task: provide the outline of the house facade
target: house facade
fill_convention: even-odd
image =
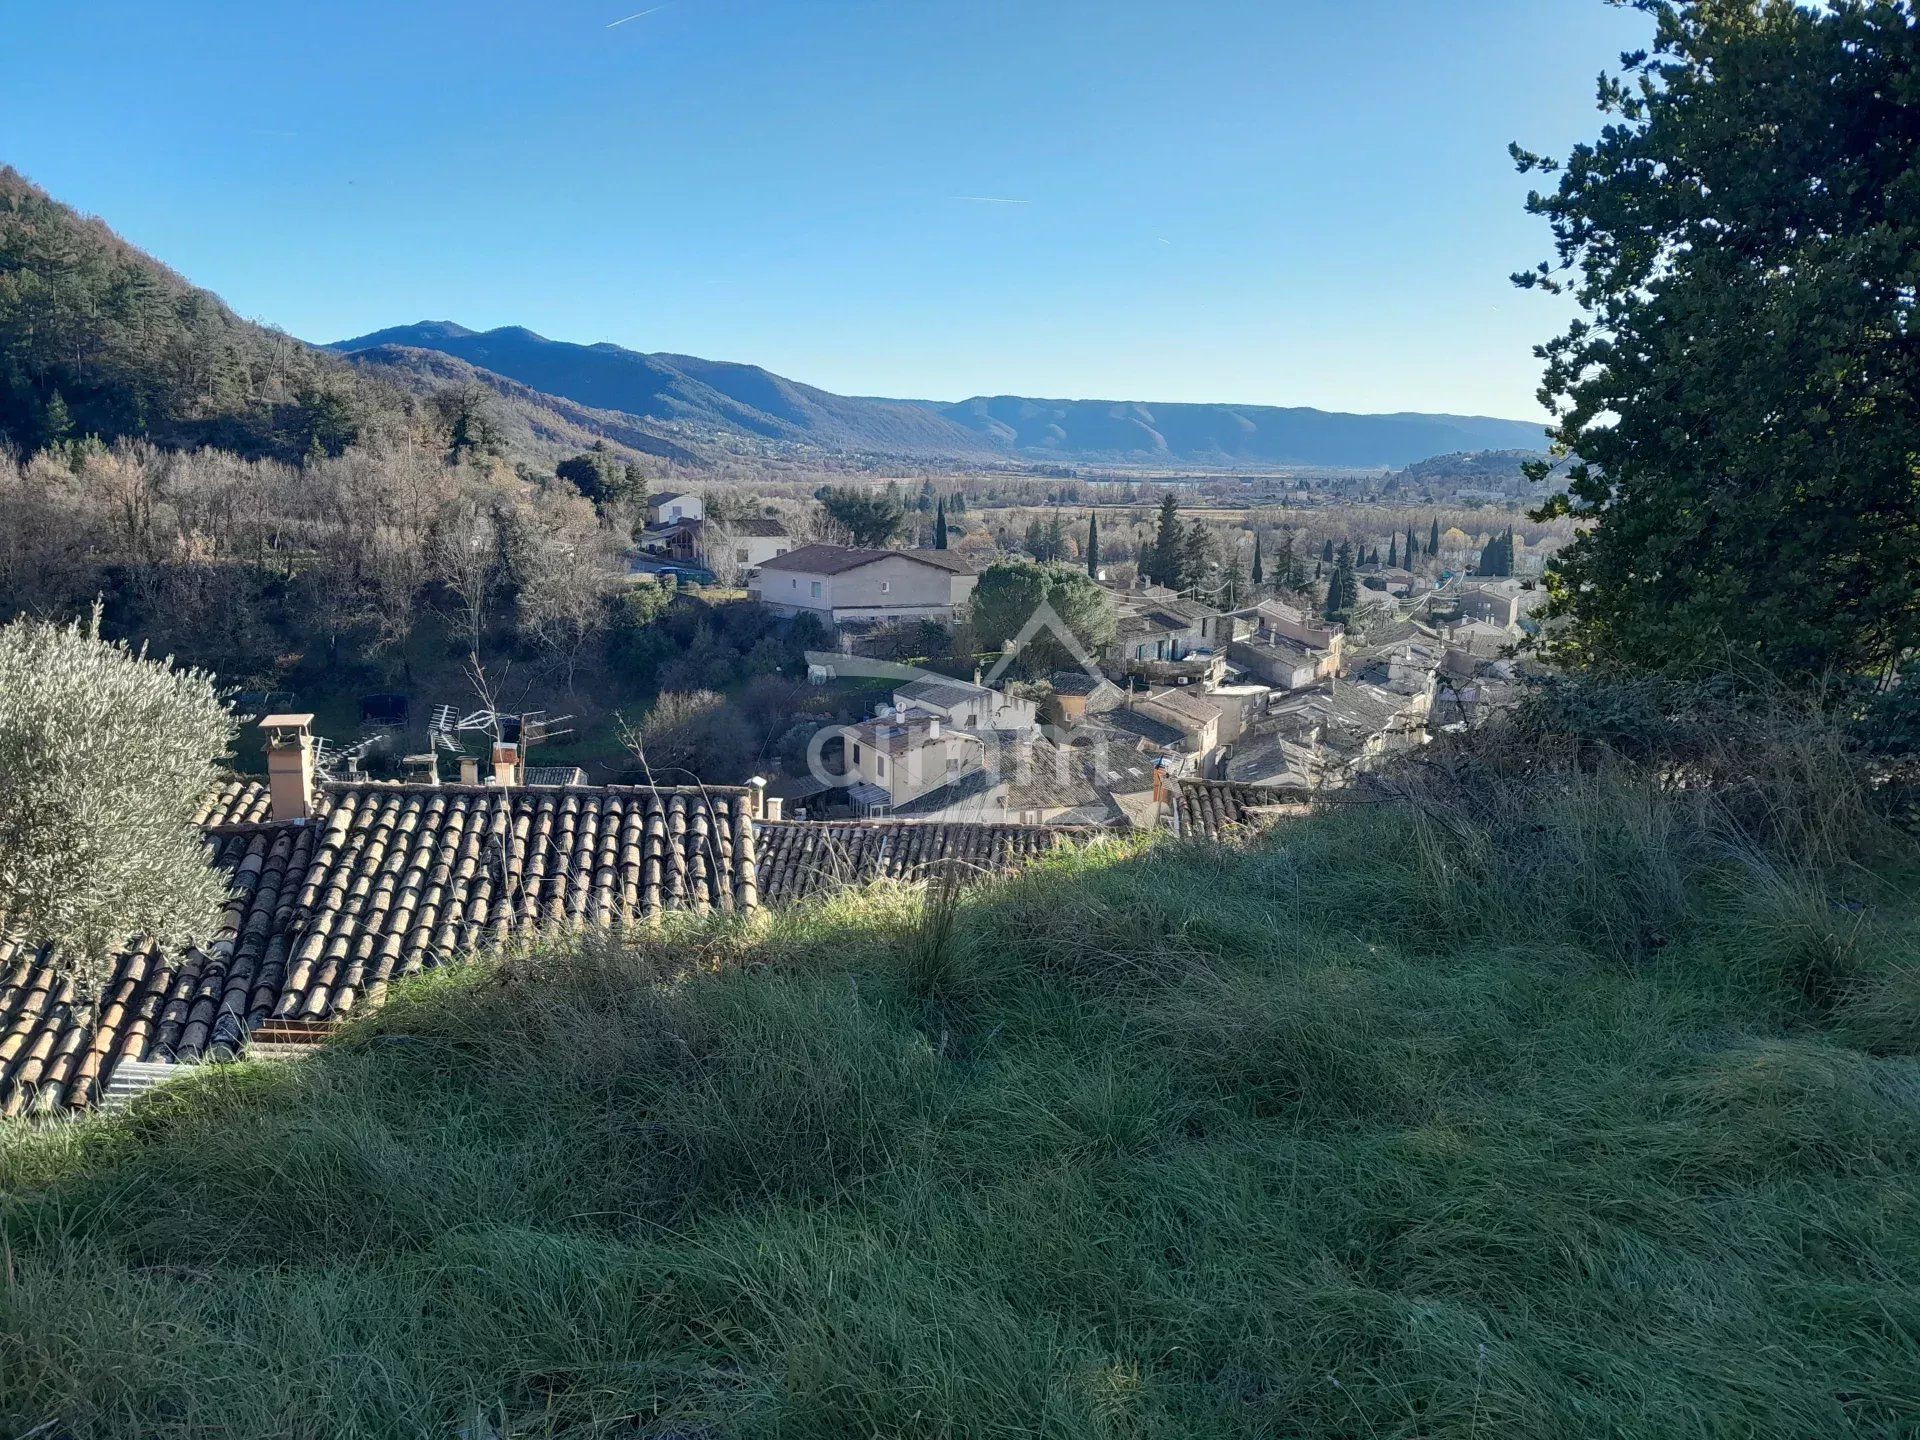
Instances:
[[[966,561],[948,552],[876,550],[813,544],[764,560],[748,582],[751,597],[785,615],[809,613],[832,625],[907,620],[928,620],[951,624],[968,605],[979,578]]]
[[[703,503],[699,496],[678,492],[666,492],[648,496],[646,504],[648,526],[663,526],[686,521],[700,521],[704,519]]]
[[[935,714],[911,713],[881,715],[848,727],[841,732],[850,799],[856,807],[869,810],[900,808],[985,766],[986,747],[980,737],[952,727]]]
[[[796,549],[796,544],[783,522],[770,518],[754,518],[721,525],[717,523],[707,529],[708,563],[728,563],[745,573]],[[711,553],[723,546],[727,549],[725,556]]]

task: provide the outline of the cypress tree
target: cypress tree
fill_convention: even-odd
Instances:
[[[1400,564],[1399,538],[1397,534],[1390,536],[1390,546],[1387,559],[1387,565],[1391,568],[1397,568]]]
[[[1358,584],[1354,571],[1354,553],[1350,543],[1343,541],[1336,552],[1335,569],[1329,585],[1325,613],[1330,618],[1347,614],[1357,602]]]
[[[934,549],[947,550],[949,541],[948,527],[945,503],[944,499],[938,499],[935,508]]]
[[[1426,553],[1431,556],[1437,556],[1440,548],[1440,530],[1436,516],[1431,523]]]
[[[1097,515],[1090,514],[1086,550],[1086,567],[1088,575],[1098,580],[1100,565],[1099,542],[1097,522]]]
[[[1264,575],[1261,538],[1260,532],[1256,531],[1251,566],[1250,579],[1252,585],[1257,587],[1264,582]]]
[[[1336,557],[1333,540],[1329,538],[1324,542],[1320,559],[1322,564],[1329,564],[1334,562]]]
[[[1179,555],[1177,589],[1184,590],[1205,583],[1209,578],[1214,559],[1214,551],[1211,534],[1202,520],[1196,519],[1190,522],[1183,537]]]
[[[1150,565],[1141,566],[1150,581],[1177,589],[1180,572],[1182,535],[1177,501],[1172,492],[1166,492],[1161,503],[1156,537],[1150,555]]]

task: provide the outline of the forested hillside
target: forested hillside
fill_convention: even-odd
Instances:
[[[601,413],[427,351],[373,353],[347,360],[281,332],[240,318],[223,302],[118,237],[106,224],[62,205],[11,168],[0,167],[0,440],[26,453],[81,437],[146,440],[166,449],[214,448],[248,459],[303,460],[342,455],[348,448],[410,438],[463,453],[478,445],[507,458],[549,465],[600,441],[635,457],[699,464],[696,450],[624,415]]]
[[[101,221],[80,216],[7,167],[0,167],[0,438],[27,450],[82,435],[149,438],[168,447],[214,446],[250,457],[301,458],[311,453],[336,454],[381,430],[405,429],[412,421],[413,402],[402,391],[359,375],[352,367],[283,333],[244,321],[218,299],[121,240]]]
[[[537,391],[516,381],[436,351],[391,345],[355,352],[348,358],[354,367],[380,382],[431,401],[434,397],[485,391],[484,403],[508,454],[551,462],[571,456],[599,442],[640,457],[652,457],[694,467],[705,462],[697,442],[669,436],[622,411],[598,409]]]

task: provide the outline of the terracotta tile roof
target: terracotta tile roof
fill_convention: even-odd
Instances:
[[[327,787],[306,825],[265,822],[266,787],[242,781],[213,796],[202,819],[216,863],[233,878],[233,894],[215,938],[179,955],[135,946],[115,957],[96,1023],[65,982],[53,982],[49,954],[0,939],[0,1113],[94,1104],[121,1060],[192,1060],[220,1047],[235,1048],[268,1020],[329,1022],[378,1002],[392,979],[457,961],[489,942],[532,929],[629,922],[663,910],[748,910],[759,903],[748,792],[736,789],[426,787],[376,784]]]
[[[1057,826],[899,821],[858,821],[850,822],[763,822],[755,827],[761,892],[766,904],[792,903],[834,888],[881,878],[906,879],[922,878],[945,862],[979,874],[1005,871],[1066,844],[1080,843],[1099,834],[1099,830]]]
[[[1285,814],[1305,815],[1310,809],[1314,793],[1295,786],[1268,786],[1213,780],[1183,779],[1177,783],[1175,794],[1175,823],[1178,833],[1187,838],[1222,839],[1237,831],[1244,832],[1263,829]]]

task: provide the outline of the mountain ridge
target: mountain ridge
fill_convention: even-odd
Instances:
[[[655,422],[730,432],[756,441],[965,460],[1005,459],[1238,466],[1301,464],[1351,468],[1396,467],[1442,454],[1489,449],[1545,449],[1545,426],[1493,417],[1407,411],[1360,415],[1310,407],[982,395],[954,401],[839,395],[743,362],[718,361],[669,352],[640,352],[605,341],[584,344],[552,339],[521,325],[478,331],[442,319],[386,328],[325,346],[344,355],[387,344],[440,352],[575,403]]]

